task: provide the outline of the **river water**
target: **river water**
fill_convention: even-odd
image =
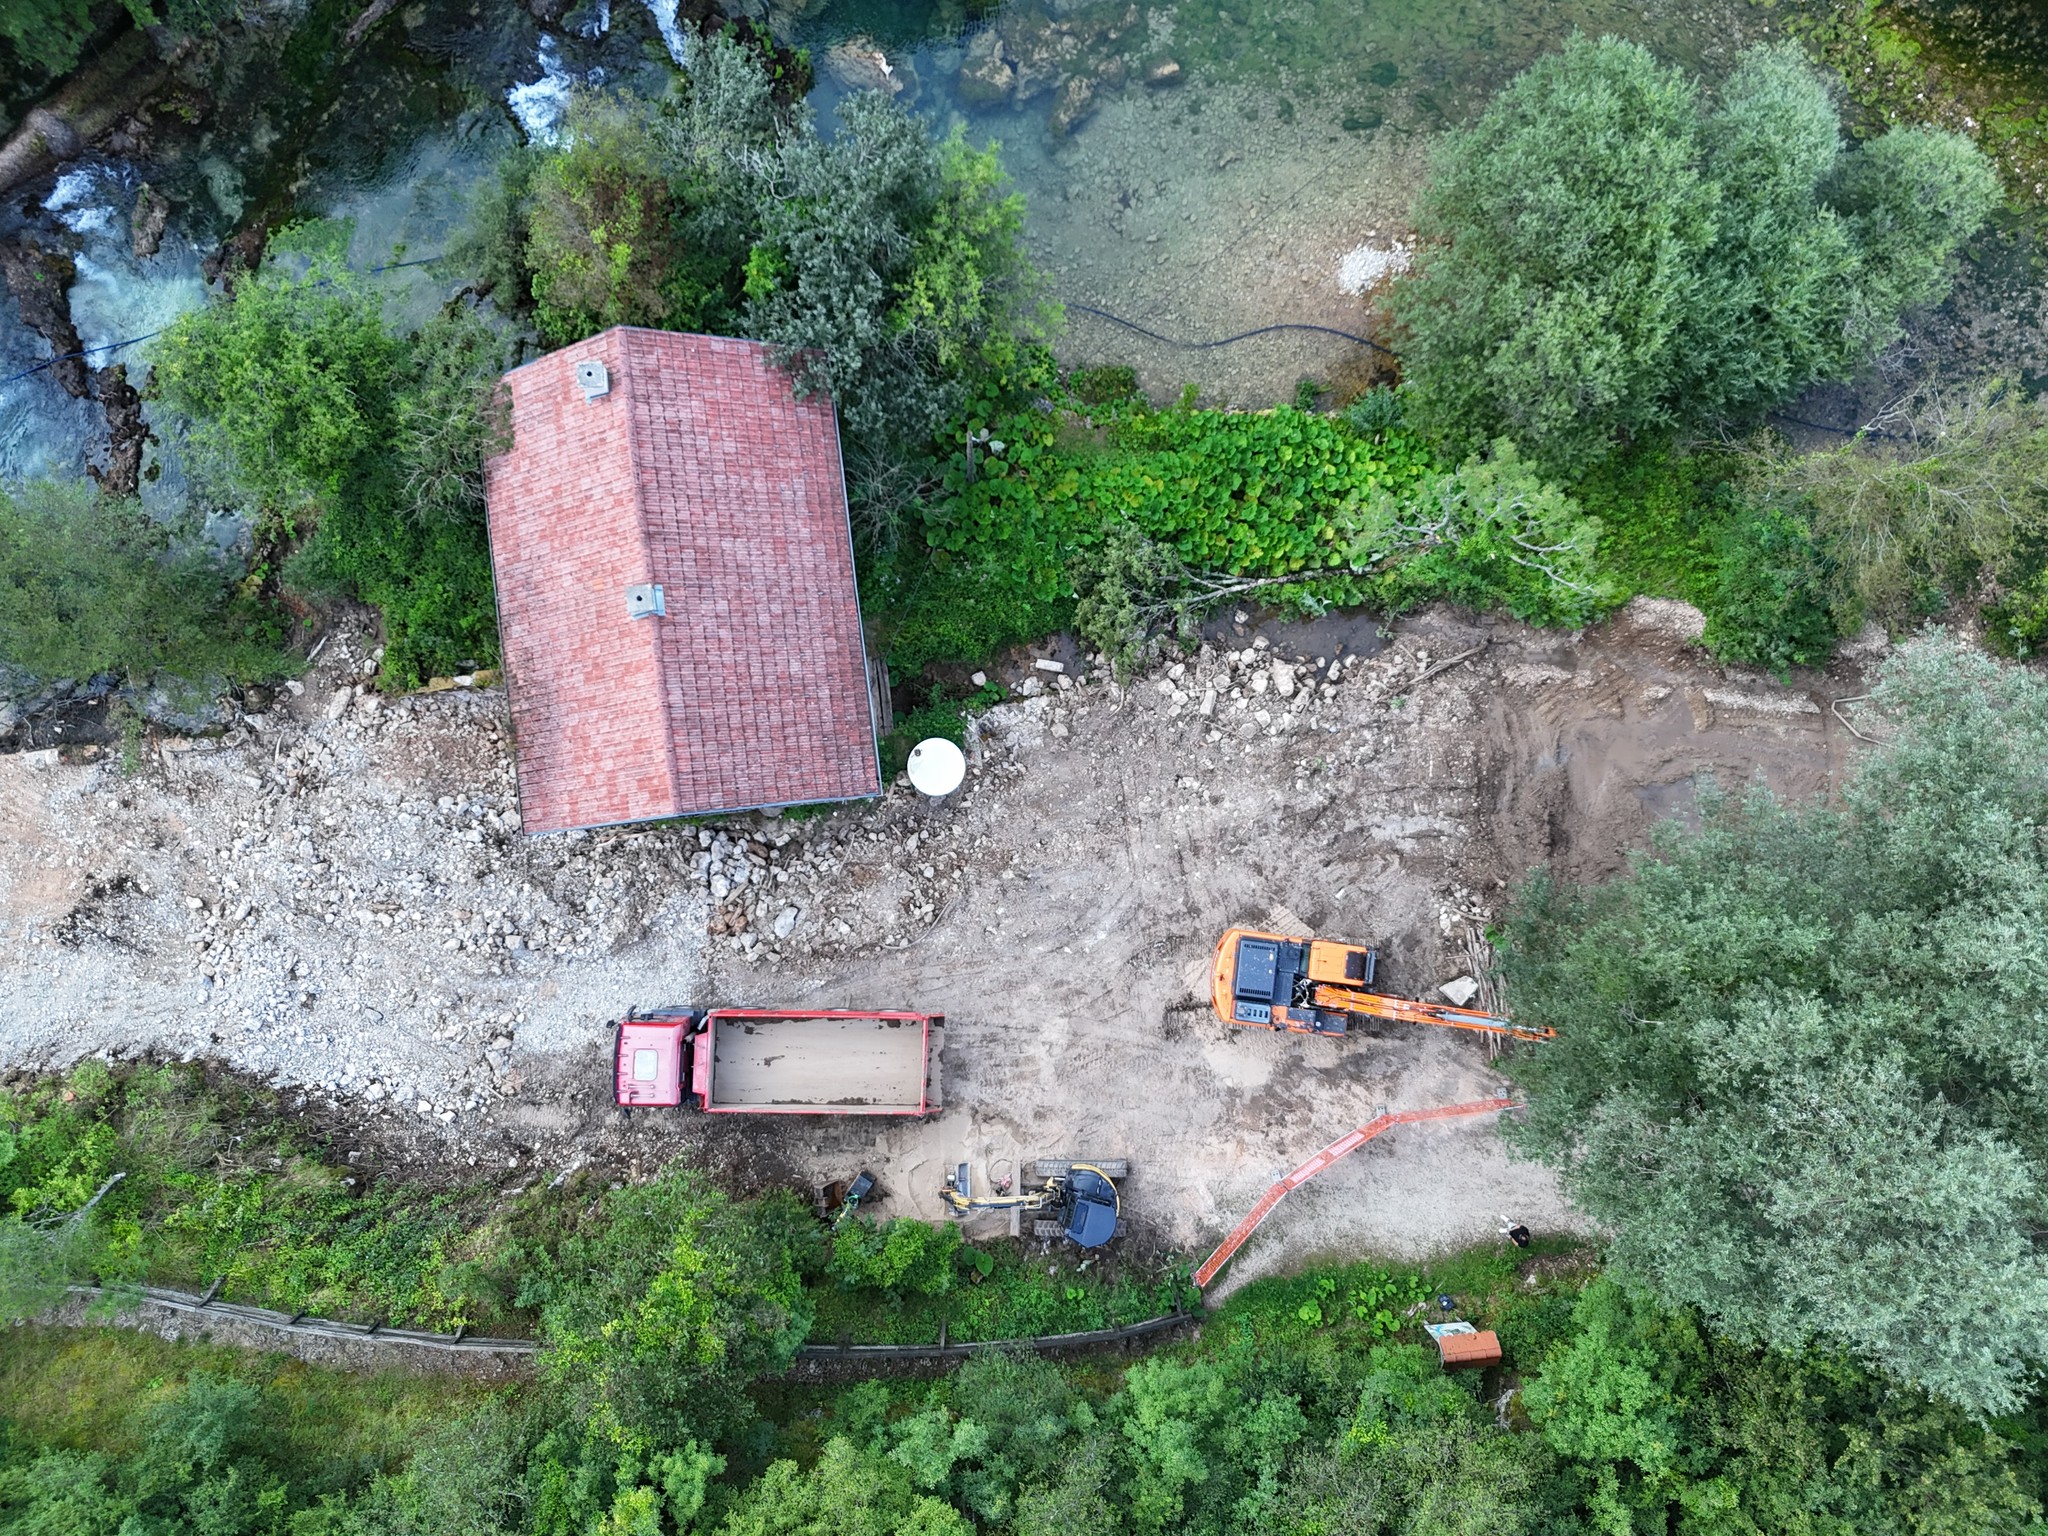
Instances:
[[[814,106],[827,116],[849,88],[875,80],[942,126],[960,123],[976,142],[995,141],[1028,206],[1028,239],[1070,311],[1061,354],[1074,364],[1131,361],[1155,394],[1193,383],[1208,401],[1256,405],[1292,395],[1299,379],[1356,388],[1372,368],[1368,349],[1326,332],[1286,331],[1203,351],[1164,345],[1088,312],[1099,309],[1177,341],[1207,341],[1270,325],[1304,324],[1357,333],[1370,325],[1370,279],[1399,267],[1409,205],[1435,134],[1469,117],[1509,75],[1577,30],[1621,33],[1710,78],[1769,28],[1771,11],[1739,0],[1008,0],[991,10],[943,0],[800,0],[755,14],[819,64]],[[585,0],[550,30],[518,12],[453,0],[423,0],[390,17],[345,63],[299,57],[240,81],[208,127],[164,164],[91,161],[74,166],[35,204],[0,210],[0,236],[27,225],[76,254],[73,315],[88,348],[145,338],[205,296],[199,263],[252,207],[343,222],[349,264],[361,271],[438,254],[459,227],[474,188],[519,137],[546,138],[576,82],[653,91],[688,53],[670,0]],[[66,398],[46,371],[18,377],[50,352],[0,304],[0,478],[82,471],[100,429],[95,405]],[[160,252],[140,261],[129,251],[129,212],[146,175],[172,195],[175,213]],[[460,281],[409,265],[377,275],[397,316],[416,318],[447,298]],[[168,501],[179,484],[173,448],[160,445],[151,496]],[[147,367],[148,339],[93,357]]]

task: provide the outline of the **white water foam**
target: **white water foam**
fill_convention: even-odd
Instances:
[[[541,77],[529,84],[516,84],[507,91],[507,104],[530,142],[544,145],[556,142],[569,101],[573,80],[563,62],[560,45],[554,37],[543,34],[537,54]]]
[[[644,0],[658,28],[673,62],[680,68],[689,68],[690,39],[679,24],[677,18],[678,0]]]

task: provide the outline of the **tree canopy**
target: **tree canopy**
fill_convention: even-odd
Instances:
[[[1944,294],[1950,255],[1981,225],[1998,198],[1994,171],[1968,139],[1926,128],[1896,129],[1845,153],[1828,89],[1790,44],[1752,48],[1710,101],[1692,80],[1630,41],[1578,38],[1517,76],[1475,123],[1446,142],[1417,210],[1424,255],[1395,291],[1410,420],[1466,448],[1506,434],[1556,470],[1580,469],[1631,437],[1755,413],[1791,397],[1817,379],[1844,377],[1897,336],[1901,312]]]
[[[34,482],[0,490],[0,663],[38,679],[80,679],[115,671],[136,682],[163,675],[194,682],[272,674],[288,666],[273,624],[232,592],[228,567],[190,530],[155,523],[136,502],[101,495],[87,483]]]
[[[1575,1202],[1614,1233],[1612,1264],[1738,1336],[1793,1349],[1819,1339],[1979,1413],[2012,1409],[2048,1350],[2048,1125],[2048,682],[1940,636],[1903,646],[1874,692],[1864,729],[1883,738],[1852,769],[1835,804],[1784,806],[1759,786],[1738,797],[1703,795],[1697,831],[1671,823],[1620,879],[1582,889],[1540,875],[1523,891],[1505,931],[1506,971],[1517,1016],[1557,1027],[1560,1038],[1515,1065],[1531,1111],[1510,1137],[1561,1170]]]
[[[776,86],[757,51],[722,37],[706,43],[663,102],[588,93],[572,101],[560,143],[509,164],[506,187],[481,210],[468,261],[532,304],[538,330],[554,346],[623,323],[749,336],[772,344],[803,390],[831,392],[845,430],[850,479],[870,536],[885,547],[935,434],[980,391],[1010,391],[1034,364],[1033,344],[1057,317],[1021,247],[1023,200],[1010,190],[993,150],[974,150],[959,133],[935,139],[924,122],[876,91],[850,95],[829,134],[806,107],[777,105]]]

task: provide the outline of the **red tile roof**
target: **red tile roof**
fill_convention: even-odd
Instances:
[[[508,373],[514,446],[486,467],[489,531],[515,739],[522,823],[529,832],[873,795],[881,790],[835,414],[824,397],[799,400],[763,345],[749,341],[618,327]],[[652,583],[664,588],[665,617],[629,617],[627,588]],[[576,364],[603,362],[610,392],[586,402]]]

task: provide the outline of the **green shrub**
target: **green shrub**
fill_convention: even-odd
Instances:
[[[898,568],[914,564],[914,574],[874,587],[866,602],[879,611],[888,663],[893,680],[908,683],[936,664],[984,665],[1008,647],[1033,641],[1066,628],[1072,617],[1071,595],[1056,591],[1042,595],[1014,584],[1004,572],[986,572],[950,559],[943,568],[934,560],[914,562],[914,557],[898,562]]]
[[[1805,523],[1780,509],[1761,507],[1723,525],[1716,543],[1717,571],[1711,597],[1704,607],[1707,619],[1703,642],[1716,655],[1738,663],[1768,667],[1782,674],[1790,667],[1823,665],[1831,654],[1839,630],[1828,599],[1832,576]]]
[[[1404,410],[1399,393],[1381,383],[1372,387],[1346,407],[1343,413],[1344,419],[1354,430],[1364,436],[1378,438],[1401,427],[1404,422]]]
[[[88,483],[35,482],[0,491],[0,662],[39,679],[81,679],[116,671],[133,683],[159,678],[203,685],[222,680],[238,682],[290,672],[296,665],[280,645],[283,624],[261,601],[236,593],[227,568],[191,527],[175,529],[154,523],[136,502],[100,496]]]
[[[1976,148],[1957,135],[1899,128],[1845,154],[1827,90],[1790,45],[1759,45],[1745,55],[1709,105],[1691,80],[1631,42],[1580,37],[1517,76],[1472,127],[1449,138],[1418,208],[1424,253],[1390,298],[1401,331],[1408,418],[1462,452],[1507,434],[1555,470],[1578,471],[1631,439],[1758,413],[1818,379],[1844,377],[1897,335],[1899,314],[1942,293],[1949,259],[1996,205],[1996,178]]]
[[[1395,613],[1437,598],[1508,611],[1534,623],[1576,624],[1606,609],[1619,594],[1596,565],[1599,526],[1505,443],[1449,472],[1436,470],[1417,440],[1397,431],[1369,440],[1340,420],[1283,407],[1264,413],[1127,409],[1102,426],[1036,410],[997,423],[989,456],[971,471],[963,456],[945,478],[948,495],[925,506],[925,533],[931,562],[958,562],[985,583],[1047,603],[1075,596],[1075,621],[1092,644],[1130,665],[1153,635],[1185,631],[1204,607],[1254,594],[1301,611],[1364,602]]]
[[[938,1225],[905,1217],[877,1223],[856,1214],[841,1222],[834,1233],[828,1272],[844,1286],[881,1290],[896,1295],[911,1293],[926,1296],[942,1295],[951,1288],[955,1277],[954,1259],[962,1244],[959,1228],[951,1223]]]
[[[443,314],[406,338],[387,330],[378,299],[346,274],[317,267],[303,279],[273,267],[244,278],[234,292],[179,320],[163,340],[159,371],[166,403],[187,420],[201,471],[280,539],[308,536],[285,566],[286,583],[314,596],[346,595],[375,605],[385,625],[385,684],[412,687],[429,675],[496,658],[495,612],[483,515],[482,465],[509,440],[500,379],[508,339],[474,314]]]
[[[1082,406],[1103,406],[1135,400],[1140,394],[1135,369],[1127,365],[1104,365],[1094,368],[1072,370],[1066,380],[1067,393]]]

